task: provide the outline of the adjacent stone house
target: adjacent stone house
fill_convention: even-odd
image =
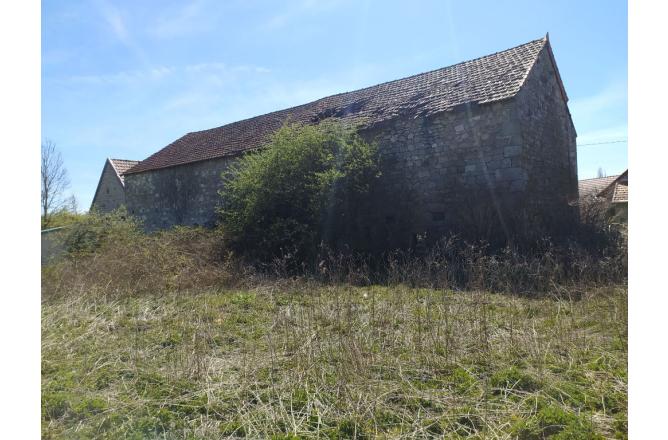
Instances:
[[[124,173],[139,163],[139,161],[126,160],[120,159],[112,159],[108,158],[105,162],[90,209],[103,213],[108,213],[126,204]]]
[[[618,175],[581,180],[579,183],[579,194],[581,206],[585,206],[589,203],[596,202],[601,202],[605,204],[607,217],[613,222],[624,223],[628,222],[628,170]]]
[[[507,229],[514,219],[521,217],[535,225],[554,224],[573,218],[578,192],[576,134],[567,104],[568,99],[547,36],[516,47],[466,62],[351,92],[342,93],[305,104],[202,131],[188,133],[128,170],[125,175],[127,207],[151,230],[178,225],[212,225],[217,221],[216,209],[220,202],[221,173],[240,155],[263,147],[271,135],[286,122],[312,124],[331,118],[355,125],[364,138],[378,144],[382,167],[381,181],[375,190],[373,199],[355,224],[362,237],[370,243],[398,246],[414,243],[417,237],[437,237],[455,223],[482,226],[490,218]]]

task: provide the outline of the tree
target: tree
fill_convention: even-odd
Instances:
[[[323,122],[317,126],[286,125],[274,135],[265,149],[244,156],[224,175],[225,189],[221,191],[222,201],[221,217],[223,229],[232,248],[260,261],[269,261],[278,256],[291,256],[295,262],[312,263],[320,244],[342,243],[351,237],[351,226],[379,173],[376,147],[367,143],[352,130],[333,123]]]
[[[69,187],[70,182],[66,168],[64,166],[61,154],[57,149],[55,143],[47,139],[41,144],[41,206],[43,221],[45,225],[49,225],[49,220],[51,215],[66,205],[67,200],[64,196],[64,192]]]
[[[79,210],[79,208],[78,201],[74,194],[71,194],[66,200],[66,209],[70,211],[70,212],[74,214],[78,214]]]

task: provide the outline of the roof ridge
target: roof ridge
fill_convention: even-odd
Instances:
[[[363,91],[376,87],[406,80],[412,78],[437,72],[442,70],[456,67],[467,63],[471,63],[479,60],[514,50],[520,47],[525,46],[541,41],[546,42],[548,37],[542,37],[499,51],[446,66],[434,69],[379,83],[357,89],[349,90],[329,95],[301,104],[265,113],[234,121],[220,126],[207,129],[188,132],[186,135],[194,133],[199,133],[214,130],[234,124],[251,120],[255,118],[263,117],[282,112],[313,104],[319,101],[334,97]]]
[[[108,159],[114,161],[121,161],[134,162],[138,162],[141,160],[124,159],[113,158],[109,157]]]
[[[606,176],[583,179],[578,180],[581,182],[589,180],[603,179],[608,178],[617,178],[622,175],[621,174],[617,174],[619,175]]]

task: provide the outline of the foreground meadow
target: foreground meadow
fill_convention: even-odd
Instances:
[[[625,286],[590,289],[585,293],[535,298],[477,292],[388,287],[313,286],[308,284],[277,283],[246,290],[212,290],[208,292],[110,297],[89,292],[43,298],[42,311],[42,430],[44,438],[275,438],[470,438],[571,439],[626,438],[627,410],[627,295]]]

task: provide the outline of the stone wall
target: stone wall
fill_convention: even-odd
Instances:
[[[574,205],[578,198],[578,188],[576,134],[567,104],[565,95],[562,91],[549,49],[545,48],[540,54],[521,90],[515,98],[520,124],[528,177],[527,186],[527,201],[533,213],[542,213],[542,216],[552,218],[559,222],[571,216],[577,215],[577,209]]]
[[[372,242],[394,246],[415,245],[417,239],[424,238],[429,241],[440,236],[449,229],[462,226],[485,227],[508,213],[509,207],[521,204],[528,180],[522,145],[521,129],[514,102],[510,100],[486,105],[468,105],[430,117],[417,119],[402,119],[362,132],[363,137],[379,145],[383,173],[374,197],[375,203],[369,214],[369,235]]]
[[[67,229],[67,227],[57,227],[41,231],[41,264],[46,265],[61,257],[65,254],[65,240]]]
[[[118,208],[126,203],[125,196],[125,190],[111,164],[106,160],[95,195],[90,208],[102,213],[108,213]]]
[[[130,214],[134,215],[144,222],[144,227],[149,231],[166,228],[176,225],[187,225],[212,226],[216,219],[216,210],[219,206],[220,198],[218,192],[222,187],[221,174],[227,167],[231,159],[215,159],[147,172],[125,175],[127,206]]]
[[[439,114],[415,118],[397,118],[359,132],[366,140],[378,143],[381,159],[382,175],[372,193],[372,198],[352,227],[358,244],[363,243],[372,248],[415,245],[422,239],[431,240],[454,228],[466,228],[473,236],[512,234],[513,220],[531,213],[531,221],[537,225],[565,219],[572,211],[567,202],[574,196],[577,200],[577,177],[574,129],[547,52],[543,50],[522,91],[514,98],[505,101],[479,105],[469,104]],[[128,210],[143,220],[149,230],[168,227],[175,224],[194,225],[214,225],[220,200],[218,193],[222,188],[221,174],[233,159],[217,159],[126,176]],[[491,223],[498,225],[502,230],[490,228]]]

